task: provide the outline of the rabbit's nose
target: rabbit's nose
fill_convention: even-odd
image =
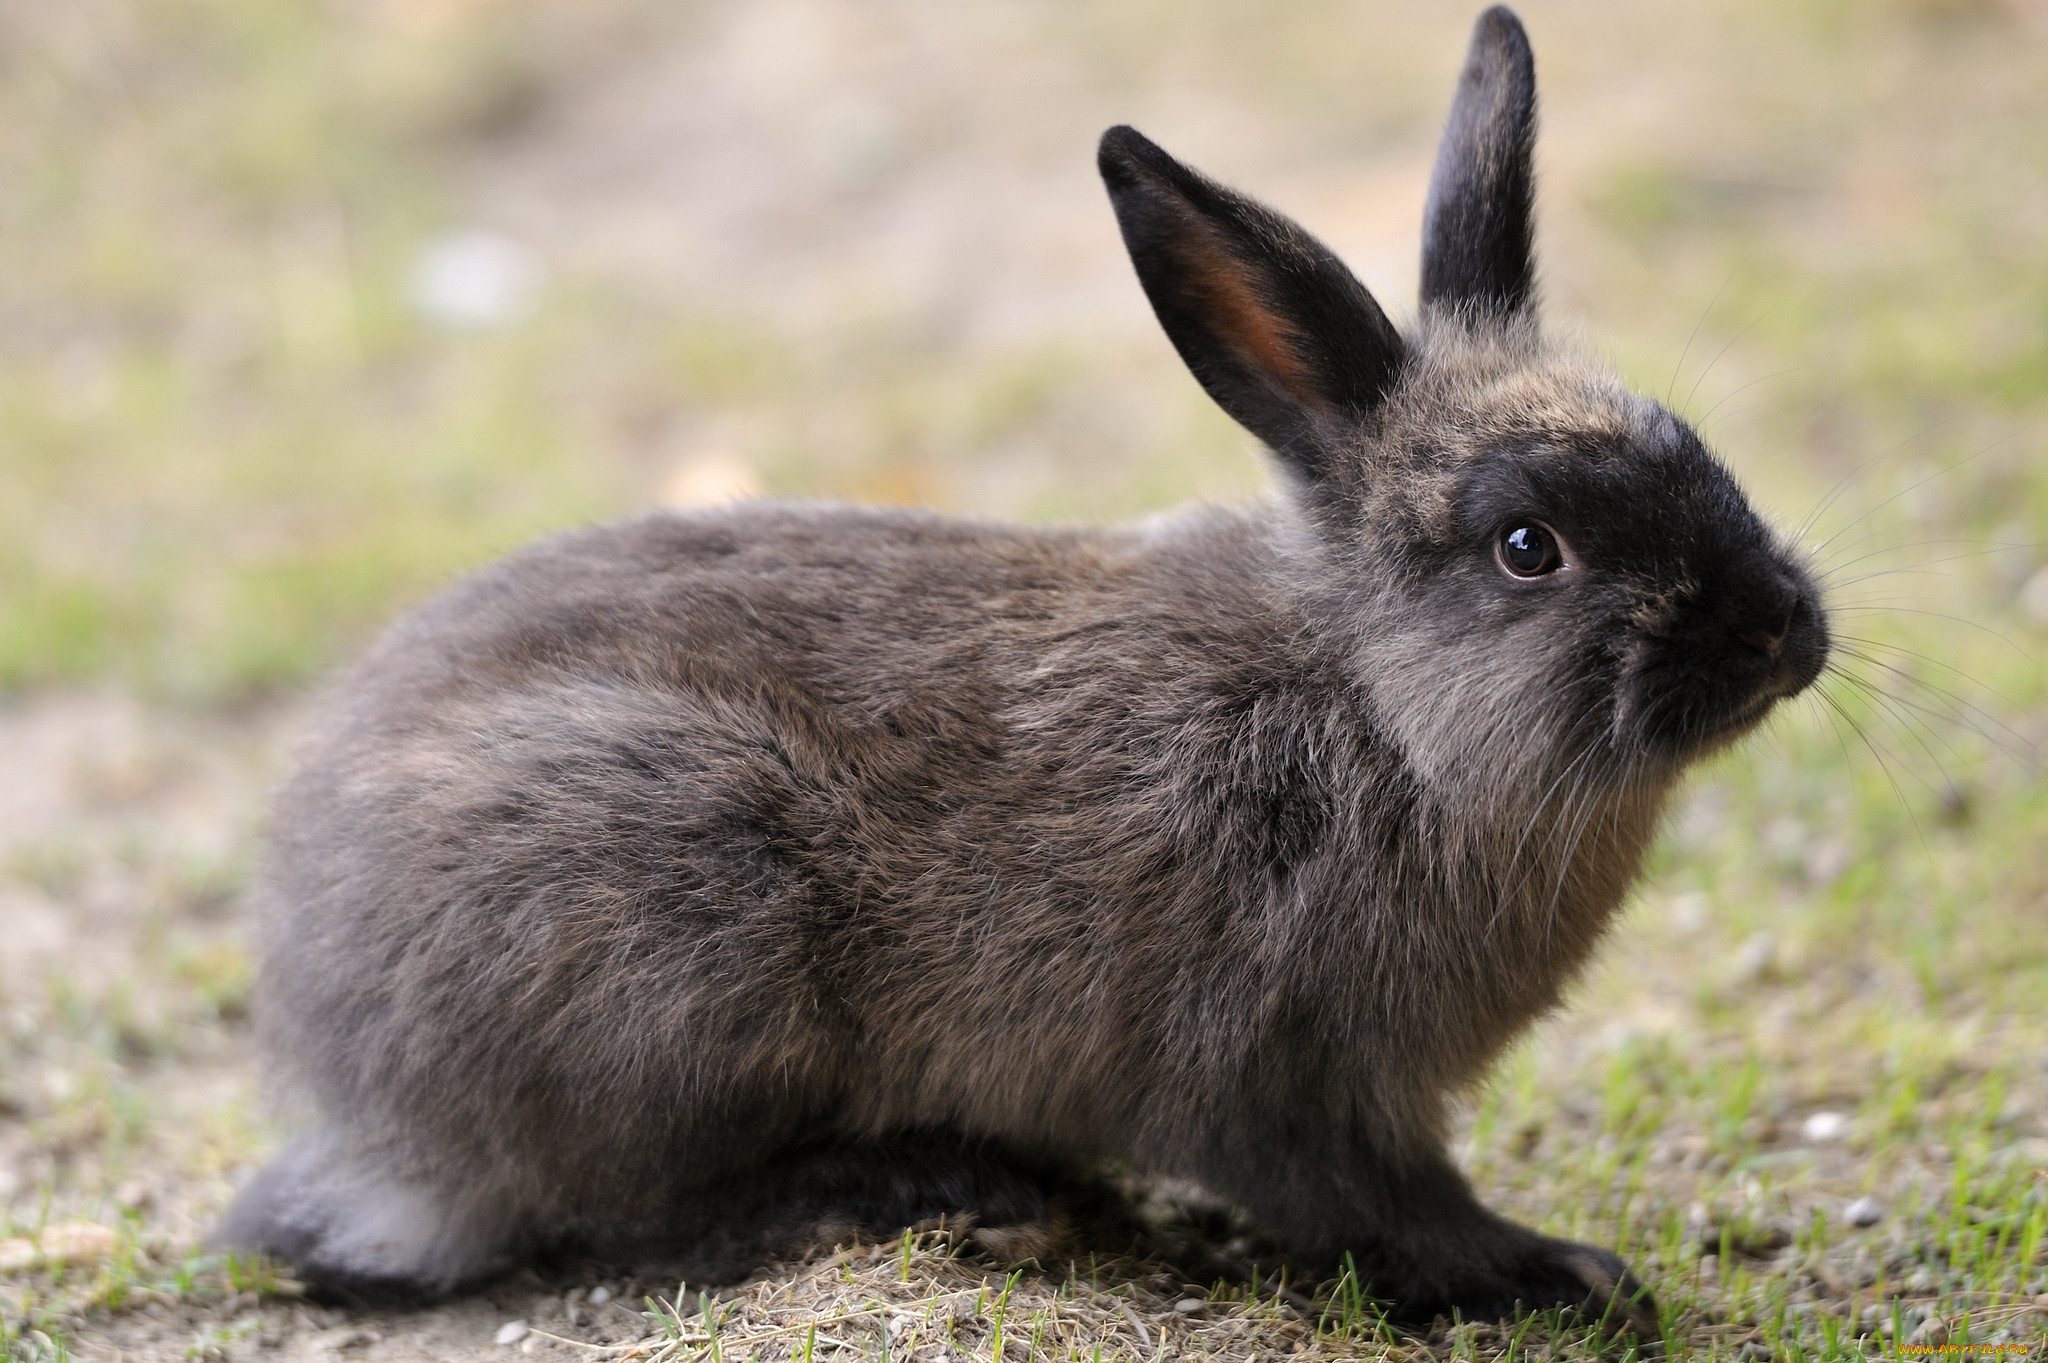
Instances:
[[[1746,645],[1770,657],[1775,657],[1790,629],[1797,608],[1797,597],[1785,602],[1775,624],[1750,629],[1738,634],[1738,639]]]

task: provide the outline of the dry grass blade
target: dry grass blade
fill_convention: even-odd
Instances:
[[[611,1357],[646,1357],[653,1363],[684,1359],[810,1360],[819,1345],[868,1357],[954,1363],[994,1363],[1019,1357],[1248,1360],[1286,1353],[1314,1359],[1341,1342],[1344,1356],[1357,1356],[1358,1339],[1339,1338],[1276,1297],[1191,1284],[1163,1264],[1134,1260],[1004,1270],[962,1249],[943,1234],[913,1234],[884,1244],[850,1247],[810,1266],[799,1265],[718,1298],[700,1297],[697,1309],[661,1300],[647,1313],[661,1334],[636,1344],[603,1346]]]

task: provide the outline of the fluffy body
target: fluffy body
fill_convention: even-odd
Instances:
[[[1335,259],[1292,223],[1184,169],[1128,129],[1105,137],[1102,163],[1143,283],[1198,378],[1279,454],[1285,487],[1272,500],[1115,530],[1031,529],[853,507],[760,505],[642,519],[555,537],[482,572],[398,624],[348,676],[279,807],[264,879],[260,1026],[310,1131],[250,1188],[219,1237],[292,1255],[319,1279],[447,1290],[543,1249],[671,1250],[734,1263],[833,1217],[890,1228],[950,1210],[1024,1221],[1044,1212],[1031,1172],[1114,1157],[1211,1188],[1315,1268],[1354,1254],[1374,1290],[1417,1315],[1591,1302],[1655,1329],[1645,1296],[1612,1254],[1539,1236],[1483,1209],[1443,1153],[1447,1105],[1574,977],[1625,895],[1676,774],[1812,679],[1828,647],[1815,589],[1718,464],[1671,414],[1541,338],[1527,304],[1526,223],[1486,220],[1489,177],[1509,180],[1493,214],[1527,216],[1526,151],[1534,81],[1511,15],[1483,17],[1429,215],[1480,246],[1429,246],[1424,315],[1403,339]],[[1521,581],[1497,557],[1504,526],[1554,527],[1563,569]]]

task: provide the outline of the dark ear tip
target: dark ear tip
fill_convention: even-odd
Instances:
[[[1516,14],[1505,5],[1494,5],[1483,12],[1475,22],[1471,44],[1476,57],[1481,51],[1502,53],[1519,64],[1531,63],[1531,47],[1524,27]]]
[[[1475,29],[1493,35],[1507,36],[1511,35],[1525,36],[1525,31],[1517,15],[1508,6],[1496,4],[1483,11],[1476,22]]]
[[[1097,160],[1099,174],[1114,187],[1131,183],[1142,169],[1150,169],[1157,173],[1165,171],[1173,163],[1164,151],[1129,125],[1116,125],[1106,130],[1099,141]]]
[[[1099,139],[1099,154],[1124,153],[1136,146],[1148,146],[1153,144],[1130,125],[1119,124],[1108,128]]]

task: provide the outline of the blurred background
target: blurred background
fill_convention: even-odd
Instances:
[[[541,529],[736,490],[909,502],[992,515],[1108,517],[1255,487],[1258,464],[1177,370],[1134,287],[1092,168],[1092,140],[1110,121],[1135,121],[1189,161],[1278,202],[1329,239],[1395,311],[1412,306],[1419,203],[1470,16],[1457,6],[1337,3],[1249,6],[482,0],[89,0],[8,7],[0,39],[1,252],[0,678],[13,687],[115,683],[175,697],[221,697],[302,685],[404,602]],[[1586,330],[1639,381],[1716,420],[1719,443],[1750,476],[1796,461],[1784,510],[1933,417],[1960,417],[1909,457],[1926,464],[1989,436],[2007,445],[1932,496],[2021,513],[2005,489],[2036,449],[2017,433],[2048,375],[2042,11],[2013,0],[1774,4],[1727,0],[1671,10],[1592,3],[1526,5],[1543,72],[1543,265],[1553,324]]]
[[[1412,308],[1420,200],[1471,16],[1457,5],[1392,4],[696,3],[608,0],[87,0],[6,6],[0,56],[0,681],[13,688],[116,684],[170,697],[222,698],[303,685],[405,602],[543,529],[728,490],[908,502],[1005,517],[1110,517],[1255,488],[1262,475],[1245,442],[1180,373],[1135,288],[1091,164],[1095,136],[1131,120],[1199,167],[1277,202],[1327,238],[1396,313]],[[2023,430],[2048,381],[2048,184],[2043,178],[2045,13],[2025,0],[1717,1],[1677,9],[1581,2],[1525,5],[1542,67],[1542,256],[1552,325],[1585,332],[1638,382],[1711,419],[1720,448],[1794,519],[1838,476],[1940,418],[1904,461],[1927,466],[1992,439],[2000,450],[1927,494],[2041,537],[2017,482],[2039,447]]]
[[[73,1215],[171,1263],[266,1142],[248,1046],[245,885],[263,810],[309,690],[407,604],[538,533],[613,515],[760,495],[907,503],[990,517],[1106,520],[1263,488],[1257,452],[1185,375],[1136,287],[1092,165],[1099,131],[1128,120],[1185,160],[1286,210],[1335,247],[1398,319],[1412,313],[1426,175],[1474,13],[1440,3],[976,0],[10,0],[0,12],[0,1231]],[[1524,1052],[1479,1111],[1470,1157],[1500,1187],[1545,1180],[1543,1133],[1587,1123],[1626,1152],[1660,1132],[1702,1144],[1665,1198],[1681,1217],[1822,1105],[1844,1114],[1855,1162],[1781,1171],[1903,1199],[1980,1145],[2016,1215],[2041,1219],[2024,1175],[2048,1159],[2048,796],[2039,759],[2048,706],[2048,5],[2041,0],[1524,0],[1542,85],[1539,250],[1548,320],[1696,421],[1780,524],[1803,531],[1832,576],[1850,673],[1696,782],[1625,934],[1569,1018]]]

